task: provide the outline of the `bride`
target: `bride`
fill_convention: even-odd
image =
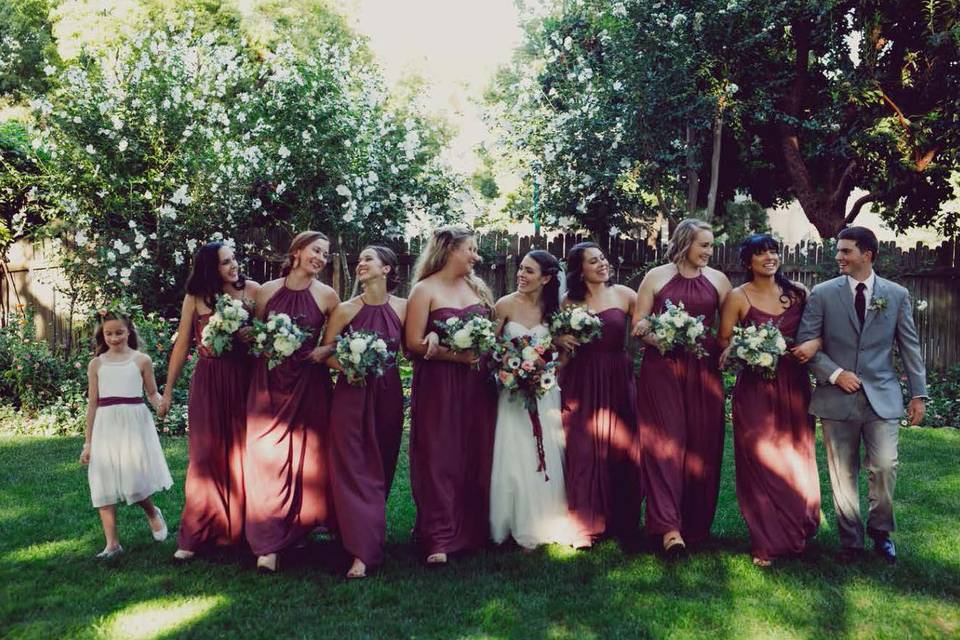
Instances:
[[[532,549],[542,544],[557,543],[581,546],[576,539],[576,530],[568,514],[565,494],[563,468],[564,449],[559,389],[555,387],[539,400],[538,409],[542,430],[543,449],[546,471],[538,471],[539,457],[530,416],[520,398],[511,398],[507,390],[500,391],[497,417],[490,494],[491,537],[498,545],[511,536],[523,548]],[[548,318],[559,306],[559,262],[552,254],[541,250],[532,250],[523,258],[517,276],[517,291],[500,298],[496,303],[495,312],[499,322],[498,331],[508,338],[524,335],[549,336]]]

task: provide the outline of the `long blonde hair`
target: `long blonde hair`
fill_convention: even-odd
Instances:
[[[457,249],[464,241],[475,236],[474,230],[462,225],[448,225],[437,228],[433,233],[427,245],[422,251],[415,264],[413,282],[416,283],[442,270],[446,264],[451,252]],[[486,306],[492,308],[494,303],[492,294],[486,283],[471,271],[466,277],[467,284]]]
[[[667,260],[675,264],[680,263],[687,254],[695,241],[696,236],[699,231],[713,231],[712,227],[704,221],[694,218],[688,218],[680,222],[675,229],[668,244],[666,255]]]

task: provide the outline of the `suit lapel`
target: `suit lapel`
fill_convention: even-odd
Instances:
[[[863,333],[867,330],[872,322],[878,314],[883,312],[882,310],[878,312],[873,309],[877,300],[884,298],[883,291],[883,287],[881,283],[881,279],[877,276],[875,278],[873,291],[871,297],[871,302],[866,311],[865,320],[863,327]]]
[[[850,321],[855,331],[859,334],[861,329],[854,305],[854,299],[848,283],[846,276],[840,278],[838,285],[838,292],[841,302],[845,308]]]

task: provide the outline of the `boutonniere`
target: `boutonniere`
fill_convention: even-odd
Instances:
[[[884,310],[887,306],[887,299],[883,297],[878,297],[874,296],[871,300],[869,307],[869,309],[876,312],[880,312]]]

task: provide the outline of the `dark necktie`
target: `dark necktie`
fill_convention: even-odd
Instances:
[[[855,308],[861,327],[863,326],[865,319],[866,305],[865,296],[866,284],[861,282],[857,284],[856,288],[855,303]]]

